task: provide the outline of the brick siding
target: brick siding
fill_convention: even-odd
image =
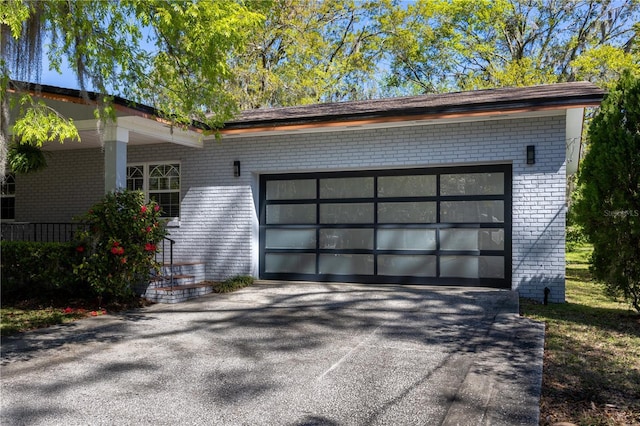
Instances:
[[[219,141],[206,141],[203,150],[167,144],[148,146],[129,146],[128,151],[129,162],[181,161],[181,226],[171,229],[171,237],[176,239],[176,257],[183,261],[205,261],[207,279],[218,280],[237,274],[257,274],[259,245],[257,207],[259,174],[297,172],[506,163],[513,164],[512,270],[512,287],[524,296],[541,300],[545,286],[551,288],[550,301],[564,302],[565,170],[565,116],[556,116],[364,130],[223,139]],[[57,220],[66,220],[99,198],[102,191],[102,158],[100,150],[57,153],[50,159],[50,167],[38,177],[18,179],[17,214],[25,220],[46,217]],[[536,165],[526,165],[526,145],[536,145]],[[233,160],[241,161],[242,176],[233,177]],[[30,210],[45,204],[52,207],[37,213]]]

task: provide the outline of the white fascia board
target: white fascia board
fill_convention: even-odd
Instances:
[[[567,176],[573,175],[577,172],[579,163],[582,143],[582,136],[584,117],[584,108],[574,108],[566,110],[566,172]]]
[[[142,117],[134,116],[117,117],[117,125],[127,129],[132,132],[158,139],[158,142],[167,142],[194,148],[203,148],[203,136],[197,132],[176,127],[172,127],[166,124],[153,120]]]

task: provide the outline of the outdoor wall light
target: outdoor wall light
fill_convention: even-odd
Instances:
[[[535,164],[535,146],[533,145],[528,145],[526,148],[526,163],[529,164]]]
[[[240,161],[237,161],[237,160],[233,162],[233,169],[234,177],[240,177],[241,175],[241,166]]]

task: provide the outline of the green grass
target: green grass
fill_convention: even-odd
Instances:
[[[520,301],[523,316],[546,322],[545,352],[541,409],[541,424],[545,425],[563,421],[583,425],[613,425],[640,424],[640,314],[630,310],[627,304],[611,300],[605,295],[603,286],[592,281],[589,273],[588,262],[591,250],[589,246],[582,245],[567,253],[566,284],[566,303],[545,305],[525,300]]]
[[[72,302],[58,301],[44,302],[35,300],[26,300],[18,302],[4,303],[0,310],[0,335],[5,336],[31,330],[69,322],[90,316],[104,315],[107,311],[113,312],[145,306],[152,303],[136,297],[134,300],[108,304],[105,310],[98,308],[95,301],[76,300]],[[232,292],[250,285],[255,281],[251,276],[236,276],[219,283],[215,283],[214,291],[218,293],[225,293]],[[75,308],[68,308],[69,303]]]
[[[22,306],[18,305],[3,307],[0,310],[0,335],[5,336],[10,335],[25,331],[73,321],[91,314],[91,312],[83,309],[70,309],[48,306],[32,306],[34,305]]]
[[[223,282],[217,283],[214,287],[214,291],[217,293],[225,293],[232,292],[245,287],[252,285],[254,282],[254,278],[250,276],[245,276],[240,275],[229,278]]]

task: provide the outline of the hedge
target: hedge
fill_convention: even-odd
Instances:
[[[89,295],[90,289],[73,271],[74,265],[80,260],[74,244],[68,243],[51,243],[16,241],[1,241],[0,245],[1,255],[1,283],[2,297],[4,301],[20,299],[40,299],[38,300],[66,297],[82,297]]]

